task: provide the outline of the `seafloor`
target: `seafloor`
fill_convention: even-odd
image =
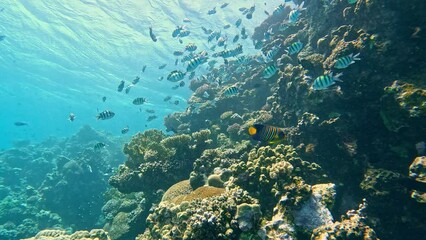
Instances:
[[[192,91],[188,111],[171,114],[164,119],[167,129],[176,134],[169,136],[157,130],[150,130],[137,134],[123,148],[127,159],[111,177],[105,175],[107,168],[93,169],[94,154],[90,152],[71,159],[56,156],[56,166],[47,167],[41,161],[61,152],[46,149],[38,155],[29,146],[3,152],[0,158],[7,159],[8,154],[21,154],[23,161],[32,161],[42,176],[26,173],[15,177],[19,162],[10,162],[0,170],[11,177],[2,179],[1,196],[1,213],[13,210],[22,218],[10,222],[14,227],[1,226],[0,235],[19,227],[24,231],[31,226],[37,230],[59,226],[73,226],[73,231],[80,230],[86,224],[102,224],[104,230],[71,233],[59,230],[43,231],[31,239],[295,239],[423,239],[426,231],[426,158],[420,156],[415,144],[426,140],[426,0],[360,0],[351,6],[346,0],[326,1],[331,3],[324,7],[324,1],[305,0],[307,8],[299,22],[284,29],[278,30],[289,12],[271,16],[256,29],[252,39],[261,40],[265,31],[272,27],[277,34],[263,46],[262,51],[266,52],[274,46],[282,45],[276,57],[283,65],[278,74],[268,79],[261,78],[265,65],[253,61],[244,66],[233,61],[209,72],[207,79],[214,79],[229,75],[228,85],[235,84],[242,90],[236,96],[226,97],[218,93],[224,88],[205,79],[193,79],[190,85]],[[361,60],[343,70],[342,82],[324,91],[312,91],[307,76],[316,77],[331,69],[335,59],[353,53],[360,53]],[[285,141],[276,145],[259,144],[249,139],[246,128],[255,122],[283,127],[288,135]],[[113,188],[103,194],[108,200],[99,213],[98,188],[105,189],[106,180],[97,181],[87,172],[85,163],[93,167],[90,171],[109,178],[109,183]],[[298,39],[306,45],[297,57],[285,54],[284,49]],[[39,187],[29,187],[23,192],[16,192],[11,185],[21,186],[23,178],[27,182],[43,179],[45,173],[49,173]],[[67,210],[60,207],[61,201],[80,203],[86,194],[93,197],[90,203]],[[24,204],[38,210],[46,206],[58,206],[44,214],[34,213],[22,214]],[[69,180],[88,176],[90,184],[76,185]],[[37,215],[38,223],[27,220]],[[22,198],[23,194],[29,198],[25,202]],[[208,100],[202,95],[208,93]]]

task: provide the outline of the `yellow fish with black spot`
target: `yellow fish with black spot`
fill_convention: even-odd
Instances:
[[[286,134],[285,134],[283,129],[278,127],[261,124],[254,124],[248,128],[248,132],[249,134],[254,140],[263,142],[267,142],[270,144],[274,144],[282,141],[286,138]]]

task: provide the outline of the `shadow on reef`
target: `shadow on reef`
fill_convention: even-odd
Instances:
[[[102,194],[108,187],[108,175],[112,174],[111,169],[118,164],[123,157],[119,150],[119,144],[115,143],[114,139],[110,136],[97,132],[88,126],[84,126],[76,135],[66,139],[50,139],[38,144],[25,144],[0,153],[0,210],[0,238],[6,240],[19,239],[34,235],[39,231],[46,228],[77,229],[93,228],[104,224],[100,214],[105,201]],[[108,150],[94,151],[93,145],[101,141],[109,144]]]

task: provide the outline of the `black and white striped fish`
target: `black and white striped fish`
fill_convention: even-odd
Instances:
[[[105,120],[113,118],[115,115],[115,113],[109,110],[106,110],[102,112],[97,115],[96,118],[99,120]]]
[[[96,143],[94,146],[94,150],[97,151],[105,147],[106,145],[104,143],[100,142]]]
[[[184,73],[178,70],[176,70],[172,71],[167,77],[167,80],[173,82],[177,82],[183,79],[184,78],[186,73]]]
[[[336,81],[342,81],[339,77],[343,75],[342,73],[336,74],[338,75],[333,75],[333,72],[331,72],[327,75],[323,75],[316,78],[313,83],[312,88],[314,90],[322,90],[326,89],[330,86],[334,84],[335,84]]]
[[[230,97],[228,96],[232,96],[238,94],[239,90],[237,87],[233,86],[226,88],[223,93],[225,94],[223,95]]]
[[[338,69],[342,69],[346,68],[350,65],[356,62],[354,61],[357,60],[362,60],[359,58],[358,57],[360,53],[353,55],[353,53],[350,53],[352,54],[340,58],[336,60],[336,62],[334,64],[334,68]]]
[[[189,43],[186,47],[185,45],[185,50],[191,52],[195,51],[197,48],[197,46],[193,43]]]
[[[146,101],[146,99],[142,97],[139,97],[133,100],[133,102],[134,105],[141,105],[145,103]]]
[[[302,50],[304,45],[303,44],[302,42],[298,41],[292,44],[287,48],[286,53],[289,55],[297,54],[298,53]]]
[[[192,59],[188,62],[188,65],[186,70],[187,72],[191,72],[195,70],[198,66],[206,62],[207,61],[207,57],[201,56],[200,57],[196,57]]]

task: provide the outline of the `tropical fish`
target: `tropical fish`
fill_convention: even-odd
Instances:
[[[285,50],[288,55],[291,55],[299,53],[302,49],[304,45],[303,44],[302,42],[298,41],[290,45],[287,49],[288,50]]]
[[[193,43],[189,43],[186,47],[185,45],[185,50],[191,52],[195,51],[197,48],[197,46]]]
[[[269,12],[265,10],[264,13],[268,16],[270,16],[270,13]]]
[[[156,115],[152,115],[148,117],[147,120],[149,122],[157,118],[157,116]]]
[[[184,54],[184,52],[182,51],[174,51],[173,54],[175,56],[180,56]]]
[[[123,90],[125,82],[123,79],[118,86],[117,91],[120,92]]]
[[[15,124],[13,125],[18,126],[26,126],[29,124],[26,122],[18,121],[13,123]]]
[[[102,99],[103,102],[105,102],[107,98],[105,97],[107,96],[103,96]]]
[[[162,69],[164,69],[167,65],[168,64],[165,64],[161,65],[157,68],[161,70]]]
[[[183,21],[183,22],[188,23],[192,21],[188,18],[184,18]]]
[[[174,103],[176,105],[180,104],[179,103],[179,100],[175,100]]]
[[[178,36],[180,33],[184,28],[183,26],[177,26],[175,30],[172,32],[172,36],[173,38],[178,37]]]
[[[178,37],[182,38],[190,35],[190,31],[188,30],[182,30],[181,32],[180,30]]]
[[[220,37],[217,41],[217,46],[221,47],[224,46],[225,46],[227,39],[227,37],[225,36]]]
[[[155,110],[151,109],[146,109],[145,111],[148,113],[155,113]]]
[[[288,22],[291,24],[293,24],[297,22],[298,20],[302,10],[306,10],[306,8],[303,8],[304,2],[301,3],[301,4],[297,6],[292,10],[290,12],[288,18]]]
[[[185,86],[185,82],[184,81],[180,81],[182,82],[179,82],[179,87],[184,87]]]
[[[248,9],[244,7],[240,7],[242,8],[239,8],[239,11],[243,12],[247,10]]]
[[[265,68],[263,72],[263,77],[268,79],[269,78],[270,78],[275,75],[278,70],[277,66],[274,64],[275,65],[271,65]]]
[[[240,57],[239,57],[236,59],[237,63],[241,65],[248,64],[251,60],[251,58],[246,56],[242,56]]]
[[[179,88],[179,85],[176,85],[174,86],[170,89],[175,90]]]
[[[153,32],[152,27],[149,27],[149,33],[152,40],[152,41],[156,42],[157,40],[157,38]]]
[[[128,94],[129,93],[131,89],[134,85],[131,84],[129,85],[125,88],[125,93]]]
[[[334,68],[338,69],[342,69],[346,68],[350,65],[356,62],[354,61],[357,60],[362,60],[359,58],[358,57],[360,53],[353,55],[353,53],[350,53],[352,54],[340,58],[336,60],[335,65],[334,63]]]
[[[189,79],[191,79],[195,77],[195,72],[191,72],[188,78]]]
[[[239,91],[240,90],[236,87],[235,86],[231,86],[231,87],[226,88],[223,93],[224,93],[224,95],[229,97],[230,96],[236,95]]]
[[[171,96],[167,96],[162,100],[165,101],[169,101],[172,97]]]
[[[207,13],[208,15],[212,15],[216,13],[216,7],[214,7],[214,8],[208,11]]]
[[[161,81],[165,78],[162,76],[158,78],[158,81]]]
[[[1,35],[0,36],[0,41],[3,41],[6,37],[7,36]]]
[[[99,120],[105,120],[113,118],[115,115],[115,113],[109,110],[104,110],[104,111],[100,113],[95,117]]]
[[[139,82],[140,78],[139,76],[136,76],[134,80],[133,79],[132,84],[137,84]]]
[[[145,103],[146,101],[146,99],[142,97],[139,97],[133,100],[133,102],[134,105],[141,105]]]
[[[241,24],[242,23],[242,19],[241,18],[239,19],[235,22],[235,26],[238,28]]]
[[[229,24],[227,24],[222,27],[225,29],[229,29],[231,25]]]
[[[196,57],[192,59],[188,62],[188,65],[186,71],[189,72],[193,71],[200,65],[206,62],[207,61],[207,57],[202,57],[202,56],[200,57]]]
[[[129,132],[129,127],[127,126],[125,127],[121,130],[122,135],[123,134],[125,134]]]
[[[203,26],[201,27],[203,31],[206,35],[207,35],[211,34],[213,31],[209,29],[207,29]]]
[[[224,3],[219,7],[223,9],[224,8],[228,6],[230,4],[228,3]]]
[[[254,5],[249,9],[248,10],[246,13],[246,18],[248,19],[252,19],[252,14],[254,13],[255,9],[255,5]]]
[[[335,84],[336,81],[342,81],[342,80],[338,78],[344,74],[340,73],[336,75],[333,76],[333,72],[331,72],[327,75],[323,75],[316,78],[313,83],[312,88],[314,90],[322,90],[326,89],[330,86],[334,84]]]
[[[69,121],[73,122],[74,121],[76,117],[75,114],[71,113],[70,112],[68,119]]]
[[[265,62],[269,62],[274,60],[273,59],[279,51],[281,47],[281,43],[279,46],[274,46],[271,50],[266,53],[265,58]]]
[[[208,37],[208,42],[210,42],[214,39],[215,39],[217,40],[220,36],[220,32],[216,31],[214,31],[210,33]]]
[[[184,78],[186,73],[184,73],[178,70],[176,70],[172,71],[167,77],[167,80],[173,82],[177,82],[183,79]]]
[[[239,39],[239,35],[238,34],[234,36],[236,37],[233,38],[233,43],[236,43]]]
[[[261,124],[254,124],[248,128],[248,132],[249,134],[252,138],[253,139],[257,141],[266,142],[270,144],[274,144],[284,140],[286,136],[282,128],[280,128],[273,126]]]
[[[142,72],[145,72],[146,68],[146,66],[145,64],[142,68]]]
[[[175,66],[177,66],[179,61],[178,57],[175,61]]]
[[[94,150],[96,150],[96,151],[101,149],[105,147],[106,145],[104,143],[100,142],[96,143],[94,146]]]
[[[281,4],[279,5],[274,9],[273,14],[273,15],[277,15],[283,12],[285,8],[285,4]]]

